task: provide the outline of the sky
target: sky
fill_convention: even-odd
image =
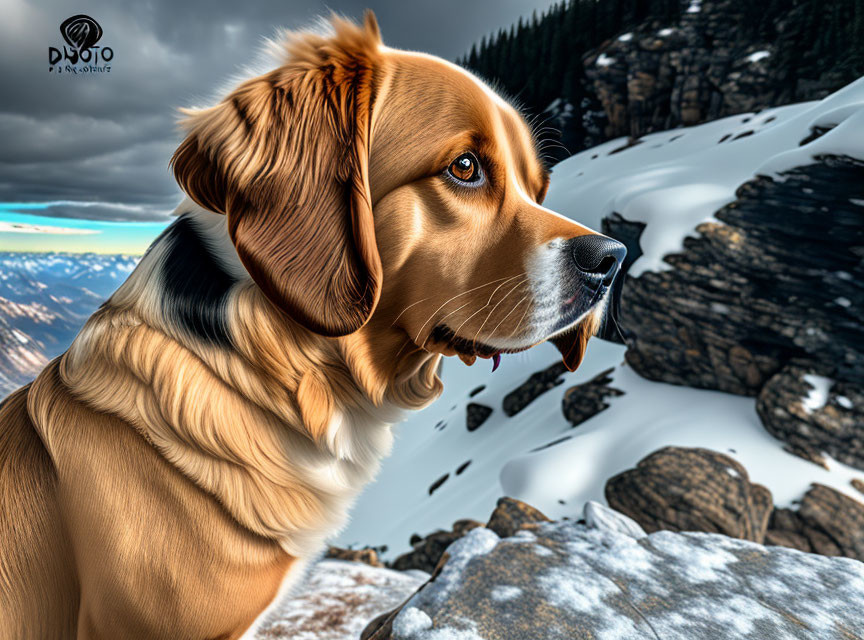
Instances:
[[[375,10],[385,42],[390,46],[428,52],[453,60],[470,49],[480,38],[549,6],[553,0],[332,0],[326,3],[309,0],[106,0],[69,3],[62,0],[3,0],[3,18],[0,22],[0,188],[0,251],[80,251],[140,253],[170,220],[170,213],[182,198],[167,163],[180,140],[176,125],[178,108],[211,103],[232,76],[254,62],[263,38],[282,28],[301,28],[334,11],[358,20],[366,7]],[[113,49],[110,73],[75,74],[49,71],[49,46],[62,50],[61,23],[76,12],[94,17],[104,31],[97,45]]]

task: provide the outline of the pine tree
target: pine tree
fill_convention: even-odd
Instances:
[[[509,29],[486,36],[461,59],[461,63],[499,86],[522,104],[529,116],[540,114],[556,98],[564,98],[578,109],[585,95],[583,57],[610,38],[649,20],[671,25],[678,20],[689,0],[563,0],[542,11],[533,10],[530,19],[521,19]],[[743,43],[774,43],[774,51],[770,63],[783,80],[777,96],[780,101],[796,100],[800,78],[815,79],[827,73],[846,83],[864,75],[864,0],[729,0],[729,15]],[[578,117],[567,135],[578,142],[584,135]]]

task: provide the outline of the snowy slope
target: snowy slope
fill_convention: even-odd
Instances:
[[[863,473],[829,460],[830,471],[784,452],[782,443],[765,432],[756,413],[754,399],[657,383],[642,379],[622,363],[624,347],[594,339],[579,371],[564,375],[565,383],[543,395],[511,419],[501,411],[501,398],[532,374],[560,358],[552,346],[544,344],[527,353],[506,357],[493,376],[483,360],[469,368],[449,358],[443,368],[444,394],[435,404],[408,417],[396,430],[396,445],[375,483],[360,496],[349,526],[336,542],[342,545],[389,545],[389,556],[406,551],[411,533],[427,533],[463,518],[486,519],[501,494],[524,499],[553,517],[578,516],[586,500],[602,501],[605,481],[664,445],[707,447],[730,455],[742,463],[753,480],[770,488],[779,507],[801,497],[812,482],[821,482],[854,497],[861,497],[848,484],[853,477],[864,479]],[[601,218],[613,212],[648,224],[641,242],[644,253],[629,273],[666,268],[662,256],[680,249],[683,237],[718,208],[733,200],[737,186],[758,174],[775,176],[787,169],[812,162],[813,155],[831,153],[864,158],[864,78],[820,102],[795,105],[725,119],[695,127],[646,136],[639,144],[622,150],[627,140],[612,141],[573,157],[556,166],[545,205],[599,230]],[[560,403],[566,389],[614,366],[612,385],[626,394],[609,400],[611,407],[573,430],[563,417]],[[492,416],[475,432],[467,432],[465,406],[474,401],[495,408]],[[531,451],[565,435],[573,438],[531,454]],[[803,146],[814,127],[828,132]],[[430,495],[429,488],[446,474],[450,476]],[[487,388],[471,398],[469,392],[482,384]],[[455,471],[470,459],[471,463],[459,476]]]
[[[695,226],[711,217],[717,209],[735,199],[735,191],[744,182],[758,175],[777,177],[780,172],[811,163],[814,155],[833,154],[864,158],[864,82],[863,78],[823,100],[765,110],[757,114],[741,114],[694,127],[647,135],[636,145],[626,149],[627,139],[615,139],[571,157],[555,167],[551,185],[544,205],[599,230],[602,218],[615,211],[628,220],[649,223],[640,241],[643,254],[630,269],[631,275],[664,269],[663,256],[681,249],[683,237],[692,233]],[[814,127],[831,130],[820,137],[801,145],[811,134]]]
[[[784,451],[782,443],[766,433],[756,413],[754,399],[711,391],[697,390],[644,380],[622,363],[624,347],[594,339],[578,372],[564,374],[565,383],[542,395],[516,416],[507,417],[501,409],[501,399],[533,372],[547,367],[561,356],[547,343],[526,353],[504,358],[498,371],[492,374],[484,360],[469,369],[458,360],[447,359],[444,364],[445,393],[433,405],[412,415],[396,428],[397,441],[377,480],[361,494],[347,530],[338,538],[339,545],[388,545],[388,557],[406,551],[411,533],[428,533],[462,518],[487,519],[500,495],[513,496],[534,505],[553,518],[578,517],[588,499],[604,503],[603,490],[608,478],[631,467],[651,452],[668,445],[711,448],[737,459],[748,471],[752,481],[769,487],[778,506],[789,506],[792,500],[800,498],[812,482],[823,483],[856,498],[861,496],[848,484],[853,477],[864,479],[864,474],[830,459],[831,472]],[[565,389],[584,381],[615,365],[612,385],[626,394],[609,400],[611,407],[573,429],[560,411]],[[479,402],[495,408],[493,414],[477,431],[467,431],[465,406],[470,402]],[[451,476],[429,496],[429,487],[446,472]],[[573,438],[537,452],[530,452],[564,436]],[[470,459],[472,463],[457,477],[455,469]],[[469,399],[471,390],[485,383],[486,389]]]

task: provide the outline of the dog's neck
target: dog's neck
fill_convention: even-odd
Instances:
[[[392,444],[391,426],[405,409],[422,407],[440,394],[441,384],[436,374],[439,357],[416,350],[396,361],[405,340],[373,322],[354,334],[336,340],[320,337],[295,324],[273,306],[247,275],[228,238],[224,216],[202,210],[186,201],[180,208],[181,217],[153,244],[131,276],[89,320],[61,362],[61,374],[74,393],[97,410],[118,415],[134,426],[173,464],[203,489],[217,496],[239,522],[256,533],[278,540],[290,554],[305,556],[318,551],[324,540],[342,527],[353,497],[373,477]]]

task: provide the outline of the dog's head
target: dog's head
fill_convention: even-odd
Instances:
[[[382,44],[374,17],[368,14],[362,27],[334,18],[332,35],[297,34],[284,45],[284,62],[275,70],[242,83],[215,107],[191,113],[186,123],[188,135],[173,157],[174,173],[186,193],[205,209],[226,214],[230,235],[246,269],[269,299],[297,323],[318,334],[332,337],[350,335],[368,323],[401,336],[403,347],[459,356],[471,363],[476,356],[496,358],[553,338],[571,369],[579,365],[587,340],[597,327],[608,292],[624,256],[624,246],[541,206],[549,181],[531,131],[517,111],[471,74],[436,57],[389,49]]]

